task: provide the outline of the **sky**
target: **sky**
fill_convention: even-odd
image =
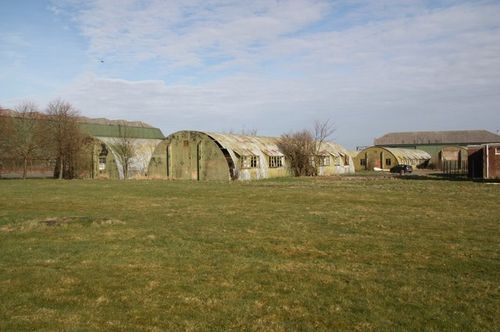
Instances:
[[[345,0],[333,1],[311,0],[280,1],[181,0],[0,0],[0,106],[12,108],[25,101],[34,101],[43,110],[50,101],[60,98],[71,103],[85,116],[143,121],[161,129],[165,135],[181,130],[237,132],[256,130],[259,135],[274,136],[313,127],[315,121],[335,123],[335,131],[331,138],[349,148],[373,144],[373,138],[395,131],[484,129],[496,132],[500,129],[500,1],[408,0]]]

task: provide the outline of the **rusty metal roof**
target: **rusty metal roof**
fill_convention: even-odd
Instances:
[[[277,145],[278,138],[274,137],[255,136],[251,136],[231,134],[226,134],[210,132],[204,132],[217,141],[225,148],[235,152],[241,156],[246,155],[252,155],[256,156],[261,154],[262,152],[269,156],[283,156]]]
[[[236,153],[241,156],[246,155],[254,155],[256,156],[261,154],[261,152],[269,156],[283,156],[283,154],[280,150],[277,144],[279,140],[279,137],[251,136],[232,134],[226,134],[210,132],[203,132],[220,143],[223,147]],[[336,156],[343,156],[349,153],[347,150],[338,144],[333,142],[323,142],[321,147],[322,153],[329,154]]]
[[[327,153],[332,155],[336,157],[342,157],[346,155],[349,155],[349,152],[344,148],[338,144],[333,142],[327,141],[321,143],[321,154],[325,154]]]

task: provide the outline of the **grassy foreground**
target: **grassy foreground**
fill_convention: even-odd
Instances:
[[[0,330],[147,330],[151,331],[178,330],[495,330],[500,324],[500,185],[466,182],[378,179],[333,180],[325,178],[271,180],[242,183],[211,183],[148,181],[94,181],[10,180],[0,181]]]

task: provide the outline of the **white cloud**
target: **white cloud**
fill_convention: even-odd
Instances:
[[[287,130],[300,128],[316,119],[332,118],[337,124],[339,141],[348,145],[370,144],[373,137],[388,131],[474,128],[499,129],[492,127],[499,122],[500,86],[500,4],[493,2],[456,3],[451,0],[436,8],[427,7],[424,1],[354,1],[344,2],[302,1],[278,2],[188,1],[176,2],[154,1],[94,1],[72,7],[75,11],[75,20],[89,41],[91,53],[111,57],[118,62],[141,63],[155,58],[162,66],[157,72],[168,73],[180,68],[191,68],[187,75],[199,80],[196,84],[166,84],[169,76],[156,75],[152,81],[111,79],[103,75],[89,75],[77,80],[60,94],[73,101],[88,115],[143,120],[160,127],[166,132],[188,128],[214,130],[257,128],[262,134],[279,134]]]

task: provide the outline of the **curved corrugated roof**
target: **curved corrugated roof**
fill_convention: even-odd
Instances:
[[[424,151],[415,149],[393,148],[387,147],[380,147],[388,151],[394,155],[399,162],[403,159],[423,160],[427,160],[431,159],[431,155],[428,153]]]
[[[203,132],[215,140],[226,149],[231,150],[240,155],[260,155],[261,152],[269,156],[283,156],[283,154],[280,150],[278,145],[279,137],[251,136],[232,134],[226,134],[210,132]],[[349,153],[347,150],[338,144],[333,142],[323,142],[321,146],[321,153],[326,154],[330,154],[336,157],[343,156]]]
[[[330,154],[336,157],[344,156],[349,154],[348,150],[336,143],[328,141],[326,141],[321,143],[321,153],[324,154],[325,152]]]
[[[89,135],[96,137],[121,137],[124,135],[119,132],[125,132],[127,137],[132,138],[157,139],[163,139],[164,137],[160,129],[151,127],[138,127],[126,125],[112,124],[105,124],[91,123],[79,122],[80,129]]]
[[[274,137],[252,136],[230,134],[226,134],[210,132],[203,132],[207,135],[213,138],[226,149],[231,150],[240,155],[252,155],[257,156],[262,152],[269,156],[283,156],[277,145],[278,138]]]

